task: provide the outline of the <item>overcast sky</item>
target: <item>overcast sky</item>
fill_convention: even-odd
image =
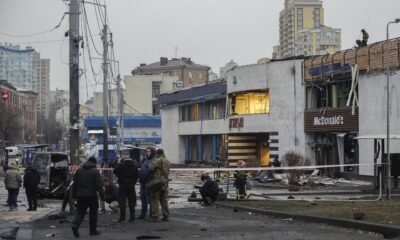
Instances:
[[[120,61],[120,75],[127,75],[141,63],[149,63],[158,61],[160,56],[172,58],[175,54],[175,47],[178,47],[178,57],[191,57],[196,63],[209,65],[214,72],[219,72],[219,68],[232,59],[241,65],[255,63],[259,58],[271,56],[273,46],[278,44],[279,32],[279,12],[284,8],[284,0],[105,0],[111,30],[114,37],[115,58]],[[60,0],[0,0],[0,41],[32,46],[41,53],[42,58],[49,58],[51,62],[51,89],[68,89],[68,39],[63,36],[68,27],[68,18],[65,18],[60,28],[52,32],[33,37],[9,37],[3,34],[24,35],[48,30],[58,24],[64,12],[68,10],[67,2]],[[324,0],[325,18],[325,25],[342,29],[342,45],[344,49],[353,47],[355,40],[360,37],[360,29],[365,28],[370,34],[370,43],[386,39],[386,22],[400,17],[400,0]],[[101,90],[96,84],[87,65],[88,90],[86,91],[86,82],[82,76],[80,100],[86,100],[87,96],[91,96],[94,89]],[[87,5],[92,32],[98,48],[102,51],[96,17],[92,14],[93,6]],[[400,25],[391,27],[391,37],[400,37]],[[100,60],[93,60],[96,73],[100,68]]]

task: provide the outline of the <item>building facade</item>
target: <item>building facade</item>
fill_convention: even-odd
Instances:
[[[26,47],[26,49],[20,49],[20,45],[0,44],[0,79],[4,79],[14,86],[18,88],[32,91],[36,91],[37,81],[37,73],[34,69],[33,58],[35,51],[32,47]]]
[[[23,90],[19,90],[6,81],[2,80],[0,82],[0,91],[2,95],[2,99],[0,101],[0,140],[5,142],[9,145],[25,144],[26,143],[31,144],[36,143],[37,120],[36,107],[37,95],[35,92]]]
[[[317,28],[300,30],[297,35],[295,46],[295,55],[298,56],[302,55],[306,56],[319,55],[332,54],[336,52],[341,50],[341,29],[335,29],[328,27],[321,27]]]
[[[124,101],[125,101],[124,108],[124,114],[131,115],[159,115],[159,109],[157,103],[157,96],[162,92],[172,91],[176,86],[176,82],[180,79],[176,76],[152,75],[135,75],[133,76],[124,76],[124,81],[125,89],[123,89]],[[95,92],[93,98],[93,114],[98,116],[103,114],[103,92]],[[118,96],[116,88],[109,91],[110,96],[109,111],[109,115],[118,115]]]
[[[386,100],[387,95],[386,74],[385,70],[387,66],[386,57],[387,52],[386,41],[370,44],[364,48],[346,50],[331,54],[309,58],[304,61],[304,84],[306,88],[306,111],[304,115],[305,132],[311,140],[310,145],[313,149],[317,164],[323,165],[342,164],[361,164],[357,167],[342,167],[325,171],[331,175],[337,172],[345,172],[360,175],[372,176],[377,175],[377,164],[387,163],[387,147],[385,146],[387,121]],[[400,91],[399,77],[400,61],[399,39],[393,39],[389,41],[390,66],[391,70],[390,77],[390,108],[389,117],[391,124],[390,135],[400,136],[400,129],[397,123],[400,121],[399,101]],[[390,145],[391,150],[392,174],[400,172],[400,140],[392,139]]]
[[[236,166],[237,160],[245,160],[248,166],[268,166],[270,162],[276,158],[280,159],[284,154],[290,151],[296,151],[304,156],[310,151],[304,132],[303,118],[304,108],[304,89],[302,85],[302,60],[293,60],[289,61],[278,61],[237,67],[227,73],[226,82],[211,83],[160,95],[158,101],[161,106],[162,127],[163,139],[162,144],[171,161],[175,163],[196,162],[212,162],[217,156],[231,166]]]
[[[148,64],[142,64],[131,72],[133,76],[141,75],[153,75],[174,76],[178,77],[179,81],[177,84],[183,87],[199,84],[205,83],[209,81],[209,73],[210,67],[203,65],[197,64],[190,59],[192,58],[176,58],[170,59],[163,57],[161,57],[159,62]]]
[[[47,119],[49,115],[50,95],[50,59],[40,59],[40,53],[34,52],[33,55],[33,68],[36,73],[37,82],[36,80],[36,86],[34,86],[34,91],[38,92],[37,111]]]
[[[153,147],[161,143],[161,121],[160,116],[124,116],[123,123],[124,127],[122,137],[123,144],[129,145],[141,148],[149,146]],[[87,147],[86,153],[89,155],[94,155],[99,156],[102,160],[103,152],[103,116],[90,116],[85,118],[84,122],[83,143],[85,143]],[[118,130],[117,117],[111,116],[109,119],[110,132],[108,140],[109,144],[109,159],[115,161],[118,138]]]
[[[339,49],[341,45],[341,40],[340,35],[336,37],[336,33],[341,31],[338,29],[334,29],[326,28],[324,20],[324,9],[320,0],[285,0],[285,9],[280,12],[280,17],[279,22],[280,28],[279,35],[279,46],[274,48],[274,58],[286,58],[299,55],[312,54],[313,50],[309,52],[302,49],[316,49],[315,52],[321,51],[325,51],[328,53],[333,53]],[[298,40],[302,43],[298,47],[298,52],[296,49],[296,44]],[[327,36],[331,34],[334,36]]]

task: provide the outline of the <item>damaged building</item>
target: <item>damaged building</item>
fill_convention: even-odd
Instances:
[[[304,111],[304,89],[302,85],[302,59],[255,64],[237,67],[229,71],[225,80],[215,81],[205,84],[182,89],[159,95],[158,100],[161,110],[163,146],[172,162],[177,163],[211,163],[218,158],[222,160],[229,166],[236,166],[237,160],[245,160],[248,166],[268,166],[271,160],[278,159],[287,152],[293,150],[305,156],[307,151],[311,151],[306,142],[304,131],[303,115]]]
[[[377,173],[374,164],[385,161],[381,154],[386,155],[385,145],[378,138],[386,135],[386,84],[387,50],[386,41],[371,44],[365,47],[341,51],[334,54],[309,58],[304,61],[304,83],[306,90],[306,108],[304,116],[305,132],[312,141],[308,143],[312,148],[318,165],[344,164],[361,164],[360,167],[342,168],[326,170],[331,174],[338,172],[345,172],[357,175],[371,176]],[[400,89],[399,77],[400,57],[399,51],[400,39],[396,38],[389,41],[390,67],[390,92],[391,106],[390,111],[391,135],[399,135],[400,129],[398,123],[400,119],[399,103]],[[400,141],[394,139],[390,145],[392,152],[391,158],[393,165],[398,168]],[[379,140],[374,147],[374,138]],[[357,140],[357,135],[365,139]]]
[[[377,173],[374,164],[385,161],[386,148],[381,141],[374,143],[374,139],[356,139],[361,136],[384,136],[386,132],[386,42],[377,42],[362,48],[351,49],[320,56],[292,59],[286,59],[236,67],[227,72],[226,78],[222,80],[184,88],[160,95],[157,101],[161,108],[163,146],[173,163],[211,163],[218,158],[224,160],[227,166],[235,167],[238,160],[245,160],[248,167],[268,166],[272,160],[281,159],[287,152],[292,151],[299,153],[312,165],[337,165],[360,164],[360,166],[345,166],[321,169],[321,173],[332,177],[339,175],[358,175],[373,176]],[[400,39],[391,39],[389,46],[391,75],[390,90],[391,108],[390,113],[391,135],[400,135],[400,117],[399,102],[400,90],[399,71],[400,63],[399,59]],[[400,140],[391,141],[393,170],[398,171]]]

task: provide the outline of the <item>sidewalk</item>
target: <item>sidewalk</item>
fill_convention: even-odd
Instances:
[[[235,211],[243,211],[283,218],[288,221],[298,220],[307,222],[322,223],[346,228],[350,228],[373,232],[382,234],[386,238],[400,237],[400,226],[395,222],[381,224],[377,219],[373,221],[353,220],[353,212],[361,212],[368,216],[374,213],[374,211],[380,211],[380,209],[373,209],[368,205],[364,206],[364,208],[356,207],[350,210],[346,208],[341,208],[337,205],[348,203],[332,203],[297,201],[224,201],[214,203],[218,206],[232,209]],[[393,211],[393,215],[398,216],[398,210],[393,208],[389,207]],[[390,216],[382,216],[386,221]],[[341,217],[331,217],[333,216],[343,216]],[[378,202],[374,202],[373,204],[378,204]]]
[[[18,197],[18,204],[19,206],[17,210],[10,212],[6,202],[8,194],[5,188],[4,183],[4,178],[2,175],[0,178],[0,237],[4,237],[11,236],[15,235],[15,232],[21,224],[34,221],[41,218],[45,216],[50,212],[59,207],[59,204],[55,204],[49,203],[43,204],[43,201],[39,201],[39,206],[37,211],[27,211],[27,202],[26,198],[25,189],[21,188]]]

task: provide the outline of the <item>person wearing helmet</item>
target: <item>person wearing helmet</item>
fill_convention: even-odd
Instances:
[[[246,192],[247,176],[247,171],[240,170],[236,170],[234,174],[235,182],[234,180],[234,185],[236,189],[236,199],[243,199],[247,196]],[[242,160],[238,160],[237,165],[238,168],[244,168],[245,166],[245,162]]]
[[[356,42],[358,46],[359,47],[363,47],[367,46],[369,38],[369,34],[367,33],[365,29],[363,29],[361,30],[362,36],[362,40],[357,40]]]

